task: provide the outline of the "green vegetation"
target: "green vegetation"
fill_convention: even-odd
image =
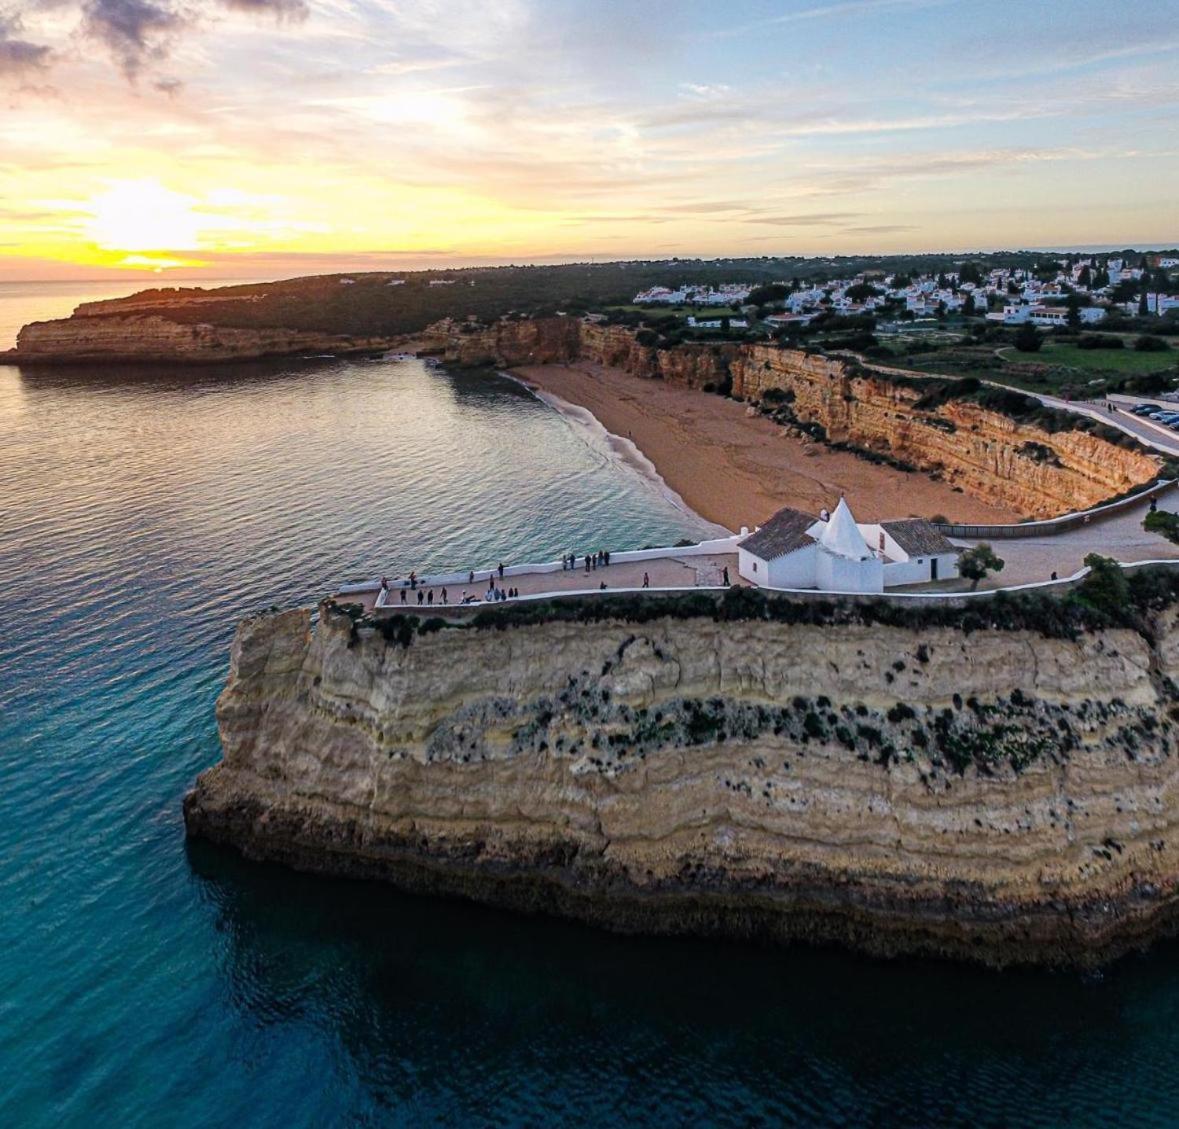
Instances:
[[[996,555],[988,543],[981,543],[964,551],[959,558],[959,574],[965,578],[971,580],[971,590],[977,589],[979,582],[992,572],[1000,572],[1006,563]]]
[[[1016,333],[1013,342],[1015,349],[1024,353],[1032,353],[1040,351],[1043,342],[1043,338],[1036,328],[1029,322],[1025,322]]]
[[[1163,510],[1156,510],[1148,513],[1142,526],[1146,531],[1156,533],[1165,537],[1174,543],[1179,543],[1179,515]]]

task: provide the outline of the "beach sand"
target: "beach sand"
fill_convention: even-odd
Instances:
[[[661,381],[648,380],[587,362],[568,365],[529,366],[512,370],[513,374],[530,385],[591,412],[609,432],[632,441],[686,505],[706,519],[736,531],[743,526],[753,527],[787,504],[815,514],[823,507],[832,508],[842,493],[860,520],[871,521],[940,514],[957,521],[980,522],[1018,521],[1023,515],[979,501],[921,473],[907,473],[780,434],[780,427],[761,415],[749,416],[744,403]]]

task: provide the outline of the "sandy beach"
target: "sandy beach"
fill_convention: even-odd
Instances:
[[[586,361],[568,365],[527,366],[512,373],[531,385],[591,412],[609,432],[631,440],[656,468],[669,487],[700,516],[734,531],[759,524],[786,504],[814,513],[835,503],[842,493],[862,521],[942,514],[952,520],[986,522],[1018,521],[1022,515],[984,503],[919,473],[907,473],[782,435],[778,426],[763,416],[748,416],[746,405],[726,398],[659,381],[646,380]]]

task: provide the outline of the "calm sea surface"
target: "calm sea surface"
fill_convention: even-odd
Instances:
[[[435,372],[418,363],[336,361],[207,371],[0,371],[0,1126],[301,1126],[463,1124],[658,1124],[1164,1125],[1179,1122],[1179,947],[1165,946],[1095,978],[1025,973],[998,975],[927,962],[879,963],[833,952],[616,937],[577,926],[400,895],[385,887],[307,878],[184,841],[179,803],[195,775],[219,757],[213,714],[235,619],[255,607],[313,600],[342,578],[557,555],[567,549],[635,547],[698,533],[701,527],[593,438],[503,378]],[[62,314],[62,288],[0,287],[0,325]]]

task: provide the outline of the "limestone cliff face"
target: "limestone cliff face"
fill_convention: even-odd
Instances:
[[[725,623],[706,618],[485,629],[445,628],[402,647],[325,604],[314,632],[308,609],[254,616],[240,624],[218,715],[225,759],[201,776],[185,807],[188,831],[307,869],[387,878],[402,886],[574,916],[624,930],[835,940],[880,953],[928,952],[993,962],[1092,963],[1173,926],[1179,901],[1175,847],[1179,773],[1168,671],[1179,666],[1175,616],[1163,614],[1153,642],[1128,629],[1087,634],[1072,642],[1021,631]]]
[[[370,352],[394,346],[396,339],[345,336],[279,328],[237,328],[205,324],[185,325],[154,314],[86,316],[29,324],[21,329],[13,359],[30,363],[140,362],[205,363],[313,353],[333,353]]]
[[[738,346],[726,344],[686,343],[672,349],[660,349],[652,345],[641,345],[634,332],[624,327],[585,323],[581,328],[579,351],[580,358],[611,367],[620,368],[631,374],[651,379],[664,379],[695,388],[722,384],[727,377],[730,362],[737,354]]]
[[[578,356],[580,320],[569,317],[496,321],[489,326],[448,320],[431,326],[424,333],[431,351],[441,353],[447,362],[468,366],[483,366],[512,367],[520,365],[562,363]]]
[[[1144,452],[1124,449],[1083,431],[1047,432],[964,400],[952,400],[928,412],[915,407],[923,394],[919,390],[868,375],[856,375],[843,361],[767,346],[745,346],[732,364],[733,395],[756,401],[772,388],[787,391],[794,396],[789,409],[801,421],[823,425],[829,439],[888,454],[926,470],[933,470],[973,495],[1036,518],[1087,508],[1152,479],[1158,473],[1157,461]]]
[[[766,344],[685,343],[669,350],[643,343],[634,329],[585,322],[569,317],[501,322],[481,330],[446,322],[431,328],[432,338],[448,360],[461,364],[526,365],[588,360],[645,378],[670,380],[693,388],[720,387],[730,381],[733,396],[755,402],[774,389],[790,395],[789,413],[801,423],[822,425],[828,440],[886,455],[942,477],[975,497],[1038,519],[1090,507],[1151,480],[1158,474],[1158,461],[1146,452],[1126,449],[1083,431],[1048,432],[961,399],[926,409],[917,408],[922,392],[834,359]]]

